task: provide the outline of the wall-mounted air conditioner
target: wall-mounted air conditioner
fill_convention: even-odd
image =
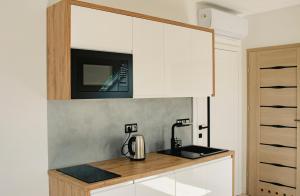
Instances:
[[[200,26],[210,27],[211,28],[215,29],[215,33],[218,35],[226,36],[231,38],[240,39],[244,38],[248,33],[248,21],[244,18],[225,12],[212,8],[205,8],[203,9],[199,9],[198,16],[198,22]]]

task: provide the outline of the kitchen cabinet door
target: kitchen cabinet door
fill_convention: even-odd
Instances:
[[[232,159],[229,157],[222,159],[220,159],[195,166],[182,170],[176,171],[176,196],[205,196],[232,196]]]
[[[213,55],[212,34],[207,32],[191,29],[189,29],[189,36],[190,40],[189,47],[189,60],[187,65],[190,69],[195,71],[190,71],[190,89],[193,97],[204,97],[213,95]]]
[[[207,173],[205,166],[206,165],[196,165],[198,166],[194,166],[175,172],[176,180],[176,196],[203,196],[208,194],[208,193],[212,191],[208,189],[206,181]]]
[[[173,173],[169,173],[165,174],[162,174],[157,176],[153,176],[151,177],[138,180],[135,181],[136,195],[137,196],[175,196],[175,177]]]
[[[135,196],[135,188],[133,182],[129,182],[112,186],[98,189],[96,190],[92,190],[90,193],[91,196],[118,196],[122,195],[127,196]]]
[[[182,27],[170,25],[165,25],[165,55],[166,77],[166,88],[167,96],[172,97],[187,97],[191,96],[190,83],[191,83],[190,72],[194,71],[196,70],[190,70],[188,65],[189,57],[189,49],[188,51],[189,43],[189,29]]]
[[[126,53],[132,53],[132,17],[117,14],[93,9],[76,6],[73,5],[71,8],[71,47],[73,48],[93,50]]]
[[[206,188],[212,191],[207,194],[207,196],[221,196],[219,195],[226,196],[232,196],[233,194],[232,187],[233,189],[232,168],[232,159],[230,158],[223,158],[225,159],[220,159],[210,163],[210,164],[205,165],[206,173],[207,171],[206,182]]]
[[[156,22],[142,19],[134,18],[133,21],[133,70],[134,76],[133,80],[134,90],[134,98],[140,98],[163,97],[165,92],[164,69],[164,24]]]
[[[212,34],[210,33],[182,27],[170,25],[165,25],[165,56],[166,76],[167,92],[170,97],[195,97],[208,96],[212,94],[212,72],[213,66],[212,43]]]

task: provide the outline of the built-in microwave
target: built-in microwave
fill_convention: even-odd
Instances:
[[[133,79],[132,58],[132,54],[114,53],[110,52],[96,51],[77,49],[71,49],[71,93],[72,99],[86,99],[109,98],[132,98],[133,94]]]

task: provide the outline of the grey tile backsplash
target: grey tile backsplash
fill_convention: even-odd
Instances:
[[[170,147],[171,125],[178,119],[187,117],[192,119],[192,98],[167,98],[165,99],[127,99],[93,100],[52,101],[48,101],[48,145],[49,167],[50,169],[68,166],[120,157],[120,148],[126,136],[124,132],[124,125],[127,123],[138,123],[138,132],[144,135],[146,143],[146,148],[147,152],[151,152],[164,149]],[[177,129],[176,134],[183,139],[183,144],[188,144],[192,143],[192,127],[186,127]]]

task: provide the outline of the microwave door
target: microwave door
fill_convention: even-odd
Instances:
[[[99,91],[117,91],[119,88],[118,89],[119,85],[119,72],[116,72],[118,73],[112,75],[105,81],[103,85],[100,89]]]
[[[132,54],[125,54],[104,52],[90,51],[76,49],[72,49],[72,98],[78,99],[79,98],[131,98],[133,93],[132,74]]]

